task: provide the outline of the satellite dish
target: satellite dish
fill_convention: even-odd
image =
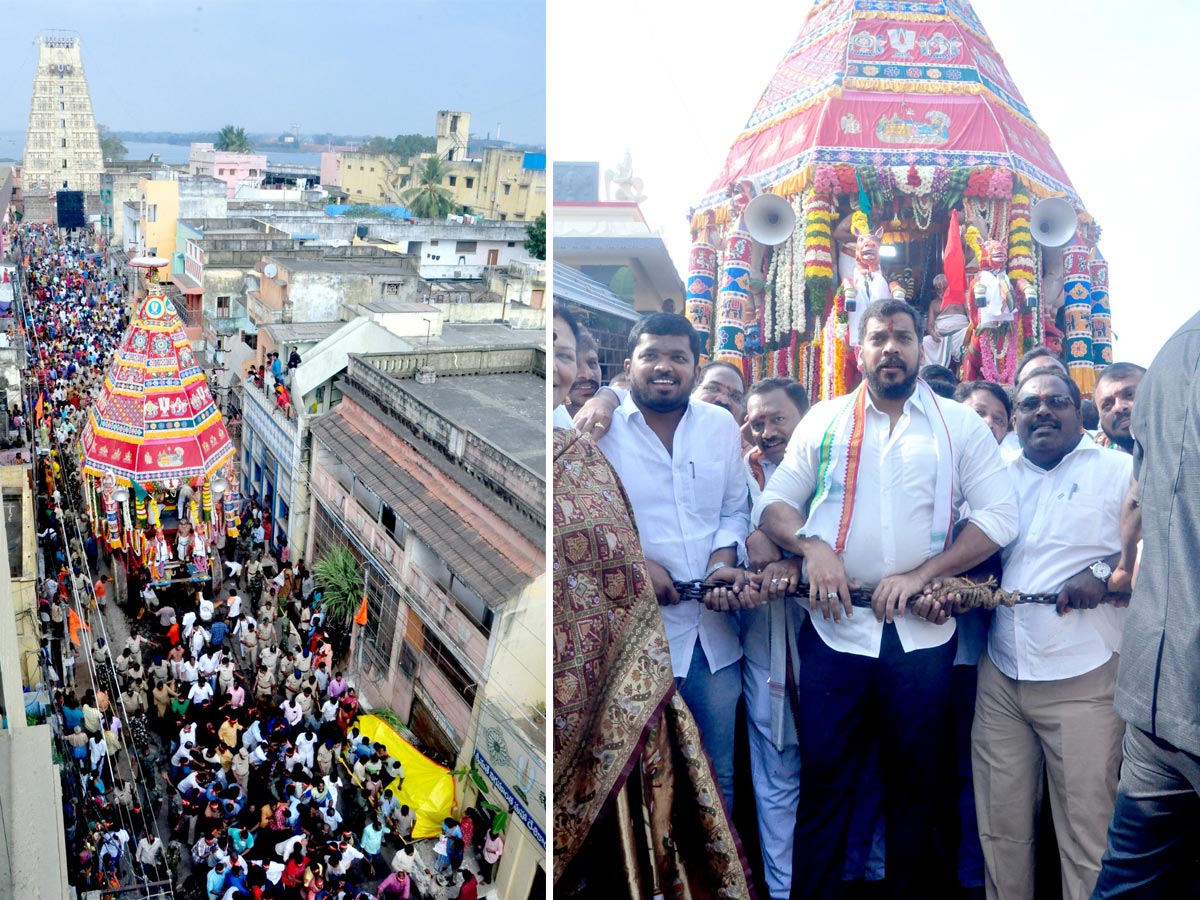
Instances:
[[[273,278],[276,276],[278,269],[276,264],[272,263],[268,263],[264,266],[263,273],[267,278]]]
[[[129,261],[128,265],[132,267],[145,268],[159,268],[169,264],[171,260],[155,256],[140,256],[134,258]]]

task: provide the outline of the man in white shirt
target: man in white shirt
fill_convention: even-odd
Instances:
[[[949,756],[943,740],[950,700],[950,676],[955,646],[953,629],[904,616],[905,603],[935,577],[966,571],[1016,536],[1017,510],[993,434],[973,411],[952,402],[942,403],[917,376],[921,334],[911,307],[898,299],[873,302],[862,314],[858,358],[867,380],[851,396],[817,404],[796,428],[784,458],[754,508],[763,529],[782,548],[803,559],[809,585],[810,615],[799,635],[801,791],[794,838],[793,897],[838,895],[856,783],[873,733],[881,736],[888,883],[895,896],[936,896],[935,867],[929,864],[928,838],[937,817],[940,781],[951,773],[929,761]],[[951,543],[952,514],[966,502],[971,519]],[[851,607],[851,586],[870,590],[873,610]]]
[[[1044,762],[1061,859],[1065,900],[1089,898],[1099,874],[1108,823],[1114,807],[1124,725],[1114,709],[1119,644],[1127,610],[1103,602],[1109,576],[1120,556],[1120,511],[1132,469],[1131,456],[1102,449],[1081,431],[1080,392],[1069,376],[1039,371],[1021,382],[1014,403],[1014,422],[1024,454],[1007,465],[1020,510],[1020,534],[1003,552],[1003,589],[1060,595],[1056,606],[1031,603],[996,610],[990,627],[987,656],[981,661],[973,736],[973,766],[979,828],[987,869],[988,897],[1032,898],[1037,806],[1041,799]]]
[[[661,312],[642,319],[631,332],[625,368],[632,386],[598,444],[620,477],[629,496],[668,638],[673,668],[682,696],[694,715],[729,809],[733,800],[734,711],[741,692],[740,661],[742,653],[734,611],[739,605],[746,574],[736,567],[737,550],[747,533],[746,497],[738,426],[724,410],[689,398],[698,375],[699,337],[685,317]],[[703,601],[681,598],[672,581],[718,581],[729,587],[708,592]]]

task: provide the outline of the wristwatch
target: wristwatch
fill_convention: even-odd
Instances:
[[[1089,569],[1092,575],[1103,582],[1107,582],[1112,573],[1111,567],[1105,561],[1101,560],[1092,564]]]
[[[705,581],[709,578],[717,571],[728,566],[726,562],[717,562],[708,569],[705,574]]]

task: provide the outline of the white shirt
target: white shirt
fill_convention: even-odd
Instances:
[[[561,404],[554,408],[552,418],[552,427],[570,430],[574,430],[575,427],[571,416],[565,405]]]
[[[1023,455],[1023,451],[1020,440],[1015,431],[1010,431],[1005,436],[1000,445],[1000,450],[1002,461],[1007,464],[1019,458]]]
[[[193,684],[188,694],[188,699],[198,704],[204,701],[212,699],[213,694],[213,690],[206,681],[200,680]]]
[[[855,507],[843,559],[848,579],[868,590],[887,576],[912,571],[930,558],[937,460],[934,424],[909,397],[893,430],[888,415],[875,406],[868,393],[861,465],[857,482]],[[969,520],[1001,547],[1016,536],[1018,516],[1014,494],[1002,464],[994,435],[972,409],[952,401],[937,401],[949,433],[954,462],[953,510],[969,504]],[[757,524],[765,507],[775,502],[784,502],[806,515],[806,505],[815,493],[819,448],[825,433],[846,401],[840,399],[816,404],[794,430],[786,454],[754,508],[753,522]],[[809,616],[821,637],[831,649],[878,658],[884,627],[866,607],[837,623],[819,615]],[[905,652],[943,645],[954,634],[954,622],[938,626],[910,615],[895,618],[896,631]]]
[[[237,594],[231,594],[228,600],[227,616],[231,618],[239,616],[241,611],[241,597]]]
[[[672,453],[668,453],[629,394],[614,413],[611,426],[597,443],[618,474],[630,498],[645,557],[663,566],[676,581],[704,578],[712,551],[742,543],[748,531],[747,500],[739,430],[732,416],[725,409],[700,401],[690,401],[674,433]],[[735,615],[708,610],[700,601],[689,600],[670,606],[660,606],[676,678],[687,676],[696,640],[700,641],[712,673],[737,662],[742,656]]]
[[[1120,509],[1131,478],[1132,456],[1102,449],[1084,434],[1078,446],[1050,471],[1038,468],[1022,456],[1008,464],[1008,472],[1017,493],[1020,516],[1019,536],[1003,551],[1003,589],[1031,593],[1056,593],[1076,574],[1120,550]],[[1059,617],[1053,605],[1028,604],[996,609],[989,633],[988,653],[996,667],[1009,678],[1026,681],[1058,680],[1082,675],[1104,664],[1118,650],[1127,610],[1105,603],[1092,610],[1072,610]]]

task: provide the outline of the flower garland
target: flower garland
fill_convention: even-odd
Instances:
[[[1005,199],[1011,196],[1013,191],[1013,178],[1012,173],[1009,169],[997,168],[978,167],[970,171],[963,193],[966,196],[996,199]]]
[[[1012,385],[1015,374],[1018,354],[1014,350],[1014,333],[1005,329],[1005,337],[1001,349],[997,350],[995,339],[995,329],[989,328],[981,330],[979,343],[981,360],[981,367],[985,380],[1000,384]],[[1003,371],[997,368],[997,355],[1003,357]]]
[[[805,268],[799,263],[804,259],[805,251],[806,212],[803,195],[797,194],[791,198],[791,205],[796,217],[796,225],[788,242],[789,248],[787,275],[787,290],[784,295],[788,308],[789,328],[793,334],[807,332],[807,310],[805,301],[806,275]]]
[[[805,236],[804,199],[798,194],[790,202],[796,217],[796,226],[788,239],[772,251],[766,281],[768,288],[768,308],[764,319],[769,329],[765,336],[768,348],[774,350],[788,346],[790,333],[803,333],[806,328],[806,312],[804,300],[805,277],[803,267],[797,264],[797,260],[803,259]]]
[[[815,193],[822,196],[828,196],[838,192],[840,185],[840,176],[833,166],[817,166],[812,186]]]
[[[828,198],[818,195],[811,188],[804,199],[805,234],[804,278],[808,293],[811,314],[815,316],[823,315],[833,283],[832,206]]]
[[[918,166],[914,164],[907,167],[892,167],[892,174],[893,180],[900,192],[912,196],[925,195],[930,194],[937,166]]]
[[[802,363],[801,380],[803,384],[811,402],[815,402],[820,398],[817,389],[817,360],[820,355],[820,339],[818,330],[818,337],[812,341],[805,343],[802,347]]]
[[[976,260],[981,266],[983,260],[982,239],[982,235],[976,226],[970,224],[965,231],[964,238],[966,245],[973,251]]]
[[[844,306],[844,292],[839,288],[834,297],[834,310],[826,321],[821,340],[821,400],[827,400],[846,394],[845,368],[848,330],[848,318]]]
[[[914,223],[920,231],[928,231],[932,222],[935,200],[932,193],[914,197],[911,201]]]
[[[1010,209],[1009,224],[1008,259],[1008,274],[1015,284],[1023,279],[1033,284],[1035,280],[1034,242],[1031,234],[1029,196],[1020,192],[1013,196]]]

